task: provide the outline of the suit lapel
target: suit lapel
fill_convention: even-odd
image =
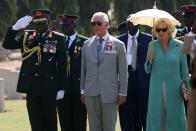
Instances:
[[[138,48],[140,48],[142,42],[141,33],[139,33],[139,35],[137,39],[138,44]]]
[[[97,62],[97,46],[96,41],[97,43],[96,38],[95,36],[92,40],[93,41],[89,43],[91,43],[90,47],[91,45],[91,48],[93,56]]]
[[[128,37],[128,33],[126,33],[126,35],[124,37],[124,43],[127,51],[127,47]]]
[[[108,44],[114,44],[114,42],[112,40],[111,36],[109,35],[106,41],[103,49],[101,55],[101,62],[103,62],[105,54],[104,56],[104,49],[105,51],[108,46]]]

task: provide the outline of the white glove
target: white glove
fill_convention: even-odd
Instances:
[[[14,30],[20,30],[26,28],[32,20],[33,19],[32,16],[27,16],[20,18],[15,24],[12,28]]]
[[[64,98],[64,92],[65,91],[61,90],[57,92],[56,100],[59,100]]]

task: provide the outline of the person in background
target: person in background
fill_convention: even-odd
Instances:
[[[188,113],[187,117],[188,121],[188,131],[195,131],[196,129],[195,123],[196,119],[196,88],[196,19],[193,24],[191,32],[184,38],[184,43],[182,48],[182,52],[191,56],[191,67],[190,65],[191,75],[190,79],[191,85],[191,90],[189,98],[188,109]]]
[[[127,21],[126,24],[128,28],[128,33],[126,33],[118,37],[118,39],[124,42],[126,49],[128,65],[129,78],[128,81],[128,90],[127,95],[126,102],[119,107],[119,114],[121,129],[123,131],[142,131],[142,127],[144,131],[145,131],[146,125],[146,120],[147,110],[148,100],[149,80],[150,76],[146,73],[144,69],[144,65],[146,60],[148,45],[151,40],[152,40],[152,36],[146,33],[140,32],[138,27],[140,27],[138,25],[134,26],[130,21]]]
[[[196,122],[196,40],[195,38],[193,45],[192,43],[191,54],[191,78],[190,78],[192,90],[191,91],[190,98],[188,106],[188,131],[195,131],[196,129],[195,120]]]
[[[177,37],[181,37],[186,35],[187,34],[192,30],[192,26],[195,20],[196,16],[196,6],[192,5],[186,5],[182,6],[179,10],[179,12],[181,12],[183,16],[183,19],[184,27],[180,28],[177,29]]]
[[[182,90],[182,84],[184,84],[186,89],[190,88],[188,68],[185,54],[183,54],[181,50],[182,46],[182,42],[174,38],[175,37],[176,27],[167,19],[162,18],[156,21],[153,29],[153,33],[157,38],[157,40],[154,40],[149,44],[148,53],[145,65],[145,70],[147,73],[151,73],[150,80],[149,96],[147,118],[147,126],[146,131],[158,131],[156,130],[164,131],[172,131],[176,130],[181,131],[187,131],[187,125],[184,107],[183,99],[187,94],[187,90]]]
[[[181,7],[180,10],[182,12],[183,18],[184,27],[180,28],[177,29],[177,35],[176,33],[177,38],[180,38],[178,39],[183,40],[184,36],[188,35],[191,32],[193,24],[196,18],[196,6],[194,5],[185,5]],[[188,69],[190,66],[190,57],[188,54],[187,57]],[[186,102],[185,105],[186,106],[187,106]]]
[[[27,95],[27,109],[31,126],[32,131],[57,131],[57,122],[56,101],[56,97],[58,97],[58,90],[63,90],[66,86],[66,51],[65,44],[64,35],[57,32],[52,32],[49,28],[49,18],[51,11],[47,9],[36,9],[31,11],[32,16],[26,16],[18,20],[15,25],[9,28],[3,42],[3,47],[7,49],[21,49],[22,55],[22,64],[19,76],[17,87],[17,92],[26,93]],[[24,29],[29,25],[31,20],[35,26],[35,30],[25,30],[23,36],[15,38],[19,31]]]
[[[178,10],[182,13],[183,17],[183,19],[184,27],[180,28],[177,29],[177,35],[176,33],[177,38],[183,41],[186,40],[187,42],[187,38],[190,39],[190,36],[189,38],[185,36],[189,35],[189,33],[191,33],[192,28],[193,24],[196,19],[196,6],[194,5],[185,5],[183,6]],[[187,54],[187,62],[189,70],[189,74],[190,72],[190,60],[191,62],[190,56],[191,55]],[[187,108],[188,102],[186,101],[184,101],[185,109],[187,115]]]
[[[107,30],[109,34],[113,36],[114,35],[115,35],[118,30],[118,28],[114,25],[110,25]]]
[[[125,48],[123,42],[112,36],[108,34],[107,29],[109,25],[109,18],[105,13],[101,12],[96,12],[92,17],[91,22],[95,35],[88,40],[84,43],[82,52],[81,71],[81,101],[86,105],[88,116],[89,123],[89,127],[90,131],[115,131],[115,127],[117,119],[118,106],[124,103],[126,99],[127,91],[127,81],[128,79],[127,64]]]
[[[65,15],[60,15],[60,23],[61,29],[63,33],[66,37],[67,57],[67,85],[65,89],[61,91],[62,95],[62,97],[58,99],[58,103],[57,104],[60,123],[61,127],[61,131],[86,131],[86,127],[87,123],[86,124],[87,118],[87,113],[85,105],[80,101],[80,78],[81,60],[82,48],[83,44],[88,38],[81,35],[77,33],[76,28],[76,24],[78,20],[79,17],[75,15],[67,14],[63,14]]]
[[[118,27],[118,29],[119,35],[120,35],[124,34],[128,32],[127,21],[124,21],[120,23]]]

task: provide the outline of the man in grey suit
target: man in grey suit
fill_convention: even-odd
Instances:
[[[97,12],[92,16],[91,22],[95,35],[85,42],[83,46],[81,66],[81,100],[86,106],[88,115],[89,125],[90,131],[115,131],[115,127],[117,118],[117,114],[118,106],[125,102],[127,93],[127,83],[128,79],[127,64],[125,49],[123,42],[108,34],[107,30],[109,23],[108,17],[105,13],[101,12]]]

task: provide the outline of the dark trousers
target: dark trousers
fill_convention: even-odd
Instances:
[[[78,95],[65,94],[63,99],[62,100],[58,100],[57,105],[58,110],[59,118],[61,129],[61,131],[86,131],[86,129],[87,113],[85,105],[81,103],[80,97],[79,93]]]
[[[56,93],[52,93],[54,94],[46,94],[38,96],[34,96],[30,95],[27,94],[27,108],[30,122],[32,131],[57,131],[57,119],[56,102]]]
[[[122,105],[119,108],[119,114],[121,129],[123,131],[142,131],[142,129],[143,127],[143,131],[145,131],[146,125],[147,106],[148,100],[148,91],[141,89],[138,79],[136,71],[133,71],[129,70],[128,89],[126,102]]]

